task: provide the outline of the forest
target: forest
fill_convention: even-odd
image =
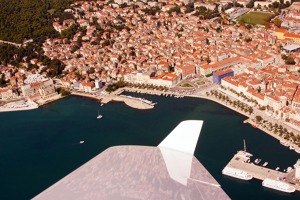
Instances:
[[[24,40],[29,39],[40,40],[40,38],[49,37],[55,37],[57,34],[52,26],[53,19],[56,17],[62,17],[67,14],[63,11],[67,8],[69,8],[73,0],[0,0],[0,40],[9,41],[17,43],[22,43]]]
[[[4,65],[11,64],[18,67],[20,62],[25,62],[29,63],[30,59],[34,58],[38,58],[38,61],[42,61],[47,67],[47,76],[53,77],[62,73],[64,66],[59,60],[55,59],[51,60],[45,56],[43,54],[41,47],[43,42],[47,38],[59,37],[59,34],[54,29],[52,25],[54,18],[66,19],[72,17],[72,14],[63,11],[69,7],[73,0],[0,0],[0,40],[4,40],[21,44],[27,39],[33,39],[34,42],[19,48],[12,45],[0,44],[0,64]],[[38,66],[29,66],[33,68]]]

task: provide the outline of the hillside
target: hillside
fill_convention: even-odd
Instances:
[[[60,17],[64,18],[64,15],[68,15],[68,13],[63,13],[64,9],[68,8],[73,1],[74,0],[0,0],[0,40],[4,40],[13,42],[20,43],[25,39],[35,39],[41,40],[44,38],[41,36],[47,36],[51,37],[56,35],[56,33],[52,26],[53,19],[56,17]]]

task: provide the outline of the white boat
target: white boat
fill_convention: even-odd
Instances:
[[[282,144],[284,146],[288,147],[289,146],[289,142],[282,140],[281,139],[280,144]]]
[[[280,168],[278,167],[274,170],[278,171]]]
[[[296,149],[292,146],[289,146],[290,151],[291,150],[292,150]]]
[[[84,142],[85,141],[80,141],[80,144],[83,144]]]
[[[265,166],[264,167],[268,165],[268,162],[266,162],[261,166]]]
[[[261,159],[255,159],[254,163],[257,164],[259,164],[261,161]]]
[[[295,192],[296,188],[291,185],[287,183],[281,181],[269,179],[267,179],[269,178],[265,179],[262,183],[263,186],[269,188],[280,191],[290,193]]]
[[[222,170],[222,174],[230,176],[236,178],[243,180],[251,180],[253,177],[246,172],[238,169],[235,169],[230,167],[226,167]]]
[[[97,119],[99,119],[103,117],[100,113],[99,115],[99,110],[98,112]]]
[[[286,171],[286,172],[290,172],[293,168],[292,167],[288,167]]]
[[[300,149],[295,149],[295,152],[300,154]]]

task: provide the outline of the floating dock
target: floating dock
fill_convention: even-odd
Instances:
[[[227,167],[228,167],[246,172],[254,178],[264,181],[266,179],[279,180],[289,184],[293,186],[296,190],[300,191],[300,181],[295,179],[295,169],[293,169],[286,173],[267,168],[250,162],[250,160],[249,156],[245,156],[245,151],[238,151],[226,166]]]

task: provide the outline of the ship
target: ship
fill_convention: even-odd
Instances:
[[[230,176],[236,178],[243,180],[251,180],[253,177],[246,172],[241,170],[229,167],[225,167],[222,171],[222,174]]]
[[[287,183],[280,181],[267,178],[268,179],[265,179],[262,183],[263,186],[269,188],[280,191],[288,193],[292,193],[295,192],[296,188],[291,185]]]

